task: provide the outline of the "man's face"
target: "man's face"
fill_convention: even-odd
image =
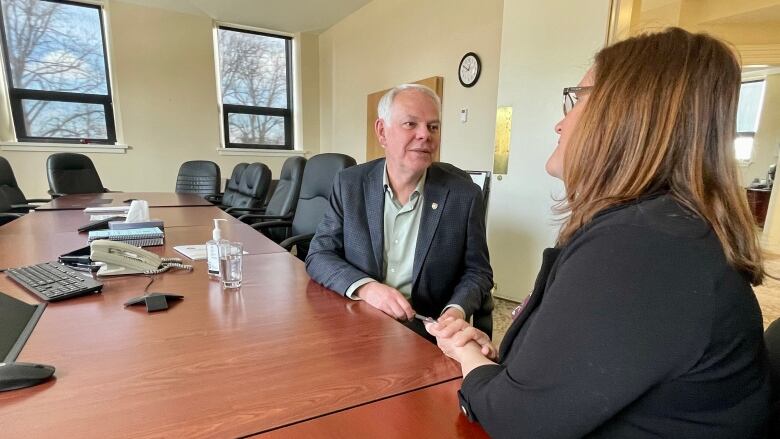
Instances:
[[[388,170],[397,171],[413,174],[421,173],[431,165],[434,156],[440,146],[440,125],[439,114],[436,104],[427,94],[414,90],[405,90],[396,95],[391,108],[391,116],[389,122],[379,118],[375,126],[378,138],[385,149]]]

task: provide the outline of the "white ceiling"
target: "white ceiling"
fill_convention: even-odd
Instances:
[[[190,14],[204,15],[220,21],[291,33],[317,31],[325,30],[371,1],[372,0],[113,0],[136,4],[148,7],[162,8]]]

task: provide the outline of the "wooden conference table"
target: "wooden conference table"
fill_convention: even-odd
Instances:
[[[180,207],[203,206],[212,206],[212,204],[201,197],[193,194],[175,193],[133,192],[105,192],[107,193],[85,194],[76,194],[57,198],[48,203],[42,205],[35,210],[39,211],[48,210],[81,210],[87,207],[95,207],[118,206],[127,205],[129,200],[139,199],[147,201],[150,207]]]
[[[17,360],[55,365],[56,379],[32,388],[0,393],[0,422],[3,437],[237,437],[268,434],[272,437],[407,437],[413,434],[440,437],[486,437],[483,430],[460,415],[455,392],[460,387],[460,369],[434,346],[400,324],[362,302],[349,301],[309,280],[302,262],[271,241],[216,208],[202,205],[175,194],[152,194],[150,204],[151,217],[165,220],[166,245],[146,248],[164,256],[177,256],[174,245],[203,243],[210,238],[212,217],[229,219],[223,228],[227,239],[242,241],[249,254],[245,255],[243,287],[235,291],[223,291],[219,283],[208,278],[204,261],[191,261],[193,272],[174,271],[155,276],[149,290],[183,295],[185,300],[172,304],[169,310],[148,315],[143,307],[123,308],[124,301],[142,294],[149,277],[127,276],[104,279],[103,293],[49,304]],[[86,234],[75,233],[75,227],[89,220],[80,209],[91,199],[86,196],[67,196],[54,201],[70,210],[45,209],[31,213],[0,228],[0,268],[5,268],[57,259],[58,255],[86,245]],[[1,274],[0,291],[32,304],[38,299]],[[118,200],[149,194],[110,194]],[[175,198],[188,207],[169,207]]]

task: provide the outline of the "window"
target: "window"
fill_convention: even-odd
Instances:
[[[218,27],[219,68],[221,85],[223,127],[225,148],[293,149],[292,104],[291,38],[225,27]]]
[[[56,0],[2,0],[2,38],[5,69],[16,137],[21,142],[99,143],[112,144],[116,142],[116,137],[106,54],[102,13],[100,6]]]
[[[735,140],[735,151],[737,160],[744,162],[749,162],[752,158],[754,138],[757,131],[761,110],[765,84],[765,80],[759,80],[741,83],[737,114],[737,134]]]

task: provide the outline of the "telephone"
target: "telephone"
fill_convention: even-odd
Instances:
[[[94,240],[90,246],[90,259],[94,262],[101,262],[105,263],[97,272],[97,276],[104,276],[134,274],[156,274],[164,272],[171,268],[176,268],[188,270],[192,270],[192,266],[182,264],[180,258],[164,258],[135,246],[122,242],[107,240]]]

